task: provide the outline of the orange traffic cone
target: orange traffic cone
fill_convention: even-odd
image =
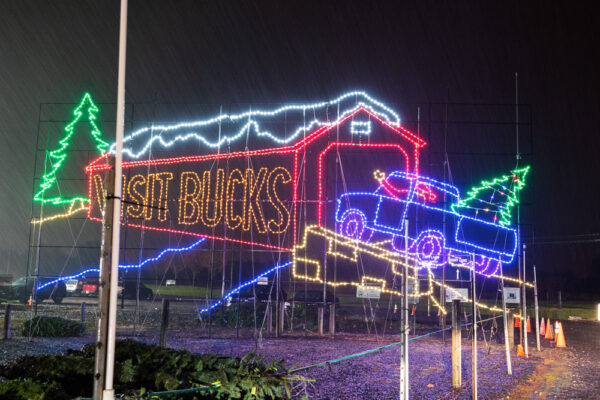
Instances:
[[[438,310],[437,316],[439,317],[441,314],[441,310],[439,307]]]
[[[520,328],[521,324],[520,326],[520,320],[521,318],[519,314],[518,314],[516,315],[515,316],[515,323],[514,327],[516,328]]]
[[[530,317],[528,315],[527,319],[526,324],[527,333],[531,333],[532,332],[531,325]]]
[[[397,314],[398,310],[397,304],[395,304],[394,307],[393,313],[396,314]]]
[[[566,344],[564,335],[564,331],[562,325],[562,323],[559,323],[559,327],[560,327],[556,334],[556,339],[557,337],[556,343],[556,347],[566,347]]]
[[[518,346],[517,344],[517,357],[521,357],[525,356],[524,349],[523,351],[523,347],[520,343]]]
[[[550,319],[551,318],[548,318],[546,331],[545,335],[545,339],[553,339],[552,329],[552,325]]]
[[[540,335],[543,336],[546,334],[546,330],[545,325],[544,318],[542,317],[540,328]]]
[[[556,321],[554,327],[554,338],[555,344],[557,343],[559,334],[561,329],[561,325],[560,325],[559,321]]]
[[[29,299],[27,304],[29,305],[27,306],[32,306],[32,296],[30,295]]]
[[[415,314],[415,306],[413,303],[411,314],[412,315],[414,316]]]

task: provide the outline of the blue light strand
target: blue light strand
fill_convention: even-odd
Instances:
[[[168,248],[161,251],[157,256],[145,259],[140,264],[119,265],[118,268],[126,270],[131,269],[143,268],[146,264],[160,260],[165,254],[170,253],[176,253],[185,252],[193,249],[206,240],[205,238],[200,238],[195,242],[188,246],[183,247],[179,248]],[[89,268],[77,274],[72,275],[68,276],[62,276],[38,286],[37,291],[62,281],[66,281],[71,279],[75,279],[85,275],[89,273],[98,273],[100,272],[99,268]]]
[[[199,314],[205,313],[209,311],[222,304],[223,302],[232,298],[232,296],[240,292],[244,288],[257,282],[259,278],[265,277],[274,272],[280,269],[286,268],[292,264],[292,260],[288,262],[280,265],[275,265],[275,266],[260,274],[253,279],[246,282],[231,290],[221,299],[212,304],[208,307],[199,310]]]
[[[271,111],[255,110],[233,115],[223,114],[206,120],[190,122],[184,122],[172,125],[161,125],[142,128],[129,135],[124,139],[124,143],[131,141],[137,136],[149,132],[151,137],[141,149],[137,152],[131,148],[125,146],[122,152],[133,158],[140,158],[152,147],[153,143],[158,141],[165,148],[170,147],[176,143],[194,139],[211,148],[218,148],[225,144],[229,144],[240,139],[244,139],[252,127],[257,137],[267,137],[278,144],[288,144],[303,134],[310,131],[316,126],[333,126],[353,112],[362,107],[368,110],[393,126],[400,126],[400,116],[390,108],[361,91],[350,91],[333,100],[309,104],[293,105],[287,105]],[[342,101],[353,98],[357,99],[356,104],[340,113],[336,121],[322,121],[317,118],[298,128],[288,138],[280,138],[265,130],[261,131],[258,121],[251,119],[255,116],[268,117],[291,111],[314,112],[320,108],[339,105]],[[173,138],[164,139],[162,134],[173,130],[199,128],[226,122],[232,122],[247,121],[240,129],[231,136],[225,135],[217,141],[210,141],[202,135],[192,132],[182,135],[178,135]],[[115,146],[114,143],[109,151],[114,154]],[[367,135],[369,132],[360,132]]]

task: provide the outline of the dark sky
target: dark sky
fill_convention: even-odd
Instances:
[[[470,103],[514,103],[514,73],[519,72],[519,102],[533,105],[535,160],[535,232],[541,238],[600,233],[600,213],[598,205],[600,161],[599,26],[595,8],[582,2],[524,1],[483,2],[309,1],[129,1],[127,76],[127,102],[145,102],[158,98],[161,102],[200,103],[277,103],[328,99],[357,87],[386,102],[422,103],[446,101]],[[119,1],[57,1],[5,0],[0,3],[0,223],[0,266],[9,258],[12,271],[24,271],[27,253],[35,140],[40,102],[77,102],[84,91],[91,90],[97,102],[116,102]],[[576,288],[582,273],[584,281],[600,277],[600,244],[544,246],[537,252],[538,269],[556,281],[563,278]],[[112,136],[112,127],[103,127]]]

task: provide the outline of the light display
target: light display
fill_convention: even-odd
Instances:
[[[336,287],[378,287],[382,293],[401,295],[396,283],[405,265],[413,272],[408,279],[415,286],[414,297],[428,296],[443,314],[447,312],[433,297],[435,285],[440,286],[431,269],[447,265],[473,270],[480,275],[497,278],[500,264],[513,262],[519,241],[515,229],[510,228],[510,210],[518,200],[517,194],[524,186],[529,167],[521,168],[470,190],[463,201],[456,187],[419,174],[419,151],[427,143],[400,125],[400,119],[394,111],[362,92],[349,92],[332,101],[281,107],[271,111],[255,110],[233,115],[226,114],[200,121],[142,128],[125,137],[122,218],[131,227],[198,237],[192,245],[176,249],[167,249],[139,264],[121,265],[122,269],[140,268],[170,252],[187,252],[209,238],[292,253],[292,261],[273,266],[225,294],[223,298],[198,311],[202,314],[220,305],[259,279],[289,266],[295,279]],[[52,171],[45,175],[38,198],[56,181],[56,171],[62,166],[73,130],[88,103],[88,116],[100,156],[86,167],[88,178],[88,197],[43,199],[56,204],[72,203],[64,215],[49,217],[40,222],[71,215],[87,206],[90,220],[102,221],[105,173],[109,170],[107,146],[94,122],[97,109],[87,94],[75,111],[76,119],[65,128],[69,134],[61,142],[61,148],[49,154],[54,161]],[[346,173],[343,183],[351,182],[352,188],[341,195],[332,196],[332,169],[342,163],[340,153],[352,155],[352,163],[375,159],[376,167],[384,170],[393,163],[396,170],[388,174],[375,170],[375,185]],[[333,279],[325,266],[330,258],[344,272]],[[277,134],[273,129],[284,117],[292,126]],[[428,288],[421,292],[418,283],[419,272],[427,274]],[[413,220],[418,212],[420,222],[404,233],[404,220]],[[70,279],[98,269],[89,270],[60,280]]]
[[[292,142],[316,128],[335,126],[359,109],[365,109],[391,126],[400,127],[400,118],[393,110],[361,91],[351,91],[333,100],[309,104],[287,105],[270,111],[262,110],[255,110],[233,115],[223,114],[206,120],[148,127],[137,130],[125,138],[123,153],[132,158],[139,158],[148,152],[155,142],[165,149],[179,143],[192,140],[200,143],[209,148],[218,148],[246,138],[252,132],[258,138],[266,138],[278,145],[284,145]],[[287,137],[279,137],[266,130],[261,130],[259,118],[280,118],[291,112],[297,112],[303,116],[301,125]],[[212,135],[193,132],[178,134],[173,133],[182,130],[186,131],[212,128],[229,124],[238,124],[234,133],[221,135],[220,139],[214,140],[206,138]],[[150,138],[136,150],[128,147],[128,143],[145,134],[149,134]],[[370,130],[365,122],[359,122],[356,126],[359,134],[369,134]],[[332,107],[341,110],[333,121],[328,119],[327,109]],[[318,112],[325,113],[322,119],[315,117]],[[114,144],[110,151],[114,152]]]
[[[518,203],[518,193],[525,185],[526,177],[531,167],[527,166],[511,171],[511,175],[504,175],[489,181],[483,180],[480,185],[469,190],[466,198],[452,205],[452,210],[481,219],[485,219],[501,225],[507,226],[511,224],[511,208]]]
[[[340,233],[362,240],[372,237],[374,232],[387,235],[392,239],[392,245],[397,252],[404,253],[404,246],[396,246],[396,238],[403,242],[405,235],[409,238],[409,254],[421,262],[436,266],[446,265],[448,258],[465,259],[471,264],[472,253],[476,253],[476,272],[490,275],[495,273],[500,262],[509,264],[513,260],[518,242],[516,230],[483,220],[460,214],[452,210],[446,210],[441,200],[444,194],[456,202],[460,201],[458,188],[424,176],[396,170],[385,177],[377,170],[375,176],[380,185],[374,192],[354,192],[342,194],[337,200],[336,219]],[[405,234],[403,220],[418,211],[420,215],[422,230],[414,230]],[[445,223],[449,234],[445,237],[442,230]]]
[[[198,246],[206,240],[202,238],[187,246],[178,248],[167,248],[163,250],[156,256],[148,258],[137,264],[118,265],[120,269],[139,269],[150,263],[158,261],[164,257],[167,253],[178,253],[190,251]],[[40,290],[44,288],[55,284],[58,282],[66,281],[72,279],[76,279],[91,273],[99,273],[99,268],[88,268],[76,274],[66,276],[62,276],[56,279],[47,282],[38,286],[37,290]]]
[[[37,219],[33,219],[31,223],[34,224],[44,224],[42,223],[53,221],[58,219],[67,218],[81,211],[89,209],[88,208],[87,202],[82,200],[77,200],[70,203],[68,209],[65,213],[61,214],[57,214],[47,217]]]
[[[225,294],[222,299],[218,300],[207,307],[200,309],[199,312],[200,314],[205,313],[211,310],[220,305],[225,301],[229,300],[238,293],[244,288],[251,285],[257,283],[259,279],[270,275],[278,270],[284,269],[292,264],[291,262],[287,262],[282,264],[278,264],[270,268],[258,275],[254,278],[243,283],[239,285]]]
[[[249,151],[239,151],[139,161],[131,160],[123,163],[125,185],[123,190],[124,200],[133,203],[125,206],[128,218],[144,219],[144,223],[128,220],[128,226],[228,241],[288,251],[292,250],[298,227],[298,192],[298,182],[305,177],[317,191],[307,194],[307,200],[314,201],[315,207],[309,206],[310,215],[303,217],[302,225],[321,222],[323,217],[324,157],[331,151],[344,148],[367,152],[381,149],[397,152],[407,169],[416,170],[418,166],[418,152],[425,142],[404,128],[393,125],[361,106],[348,113],[334,124],[324,124],[292,145]],[[101,220],[103,190],[101,186],[103,175],[110,168],[104,155],[87,166],[89,196],[92,200],[88,214],[90,219]],[[364,122],[366,117],[370,121],[369,143],[356,143],[356,134],[352,132],[352,122]],[[399,143],[387,143],[374,135],[375,125],[380,133],[390,137]],[[340,139],[332,143],[328,137],[333,131]],[[155,185],[158,174],[165,174],[164,182]],[[308,160],[303,159],[306,153],[319,155]],[[159,209],[167,209],[158,218]],[[164,199],[174,199],[179,201],[168,202]],[[152,173],[147,173],[150,166]]]
[[[85,93],[79,105],[74,109],[73,114],[75,118],[64,128],[67,134],[64,138],[60,140],[60,147],[52,151],[48,154],[51,165],[51,170],[43,175],[39,190],[34,196],[34,201],[56,205],[71,203],[78,201],[88,202],[88,197],[83,193],[79,196],[75,195],[69,196],[59,196],[55,195],[47,196],[45,192],[57,184],[57,172],[59,171],[68,155],[68,151],[70,144],[75,132],[75,128],[81,120],[85,112],[87,112],[87,120],[92,128],[90,133],[95,143],[97,152],[104,155],[108,147],[110,145],[101,138],[102,135],[96,124],[96,113],[100,110],[93,102],[89,93]]]

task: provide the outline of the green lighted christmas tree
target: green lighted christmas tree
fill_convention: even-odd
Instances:
[[[496,178],[491,181],[482,181],[480,185],[473,188],[467,192],[466,198],[451,206],[453,211],[460,214],[486,220],[506,226],[511,225],[511,210],[514,205],[518,204],[518,193],[525,185],[527,175],[531,167],[527,166],[511,171],[510,175],[506,175]]]
[[[49,167],[42,177],[39,190],[34,196],[34,201],[56,205],[67,205],[72,209],[74,204],[78,202],[82,204],[87,203],[88,199],[86,193],[62,193],[58,186],[59,182],[57,175],[62,169],[64,174],[64,165],[69,155],[68,151],[73,141],[77,127],[81,121],[85,119],[85,115],[90,126],[90,135],[97,151],[100,155],[105,153],[110,144],[101,139],[102,135],[96,124],[96,115],[99,111],[98,107],[94,104],[89,93],[85,93],[80,103],[73,111],[74,119],[64,128],[67,133],[65,137],[59,141],[60,147],[48,153],[48,159]]]

